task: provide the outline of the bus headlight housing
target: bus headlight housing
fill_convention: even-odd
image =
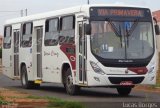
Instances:
[[[104,75],[105,73],[95,62],[91,61],[90,62],[90,63],[92,67],[92,68],[95,72],[99,74]]]
[[[151,68],[150,66],[148,73],[153,73],[154,71],[154,66],[152,66]]]

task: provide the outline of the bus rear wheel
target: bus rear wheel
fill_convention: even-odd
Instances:
[[[21,71],[21,81],[22,87],[26,89],[37,88],[41,85],[37,84],[35,84],[34,81],[29,81],[28,78],[26,66],[24,66],[26,65],[22,66]]]
[[[78,94],[78,93],[80,89],[80,87],[76,85],[73,84],[73,79],[71,73],[71,69],[69,69],[71,68],[67,69],[65,77],[65,82],[64,86],[66,90],[66,92],[70,95],[74,95]]]
[[[132,89],[132,87],[118,87],[117,90],[119,94],[119,95],[124,96],[128,96],[130,93]]]

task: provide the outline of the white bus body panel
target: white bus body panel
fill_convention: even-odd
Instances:
[[[33,21],[33,28],[32,43],[32,48],[31,46],[32,53],[31,51],[32,57],[31,62],[32,66],[31,64],[32,68],[32,69],[29,75],[31,81],[32,80],[33,81],[40,78],[37,77],[37,43],[36,42],[38,41],[36,37],[37,37],[36,29],[39,27],[40,27],[44,28],[45,24],[45,20],[35,20],[37,21]],[[44,30],[43,28],[42,40],[43,40],[44,34]],[[43,41],[42,42],[43,44]]]
[[[13,79],[12,65],[12,55],[11,57],[12,50],[10,49],[3,49],[2,54],[2,62],[3,70],[3,74],[12,79]]]
[[[44,46],[42,55],[42,59],[43,63],[42,61],[43,77],[43,81],[49,82],[53,82],[60,83],[61,81],[61,68],[63,58],[64,60],[66,59],[65,55],[62,55],[60,49],[59,45],[57,46]]]
[[[12,25],[12,29],[11,44],[11,48],[7,49],[4,49],[3,47],[2,56],[2,62],[3,70],[3,74],[12,79],[14,79],[14,51],[13,47],[14,49],[13,42],[14,41],[13,38],[14,40],[13,35],[14,30],[19,30],[21,28],[21,24],[14,24]]]
[[[32,67],[32,48],[24,48],[20,47],[19,52],[19,56],[20,64],[24,63],[25,64],[27,69],[28,77],[29,80],[33,80]]]

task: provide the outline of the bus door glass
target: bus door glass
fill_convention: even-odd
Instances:
[[[79,22],[78,24],[79,38],[78,37],[79,43],[79,53],[78,57],[79,65],[79,83],[87,84],[85,83],[87,83],[87,79],[86,66],[87,64],[86,63],[87,58],[86,54],[87,56],[86,52],[87,54],[86,49],[86,47],[87,43],[86,45],[87,41],[86,38],[84,34],[84,23],[83,22]]]
[[[43,27],[37,27],[36,30],[36,47],[37,51],[36,49],[37,53],[37,76],[38,78],[42,78],[42,43],[43,31]]]
[[[14,68],[14,75],[15,77],[19,76],[19,33],[20,33],[18,29],[17,29],[13,31],[13,43],[14,47],[13,45],[14,50],[13,48],[14,52],[13,50],[14,54],[13,56],[14,60],[13,59],[14,66],[13,64]]]

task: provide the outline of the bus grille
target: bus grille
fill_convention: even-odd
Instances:
[[[133,84],[137,84],[141,83],[144,79],[144,77],[109,77],[110,82],[113,84],[119,84],[123,81],[132,81]]]

